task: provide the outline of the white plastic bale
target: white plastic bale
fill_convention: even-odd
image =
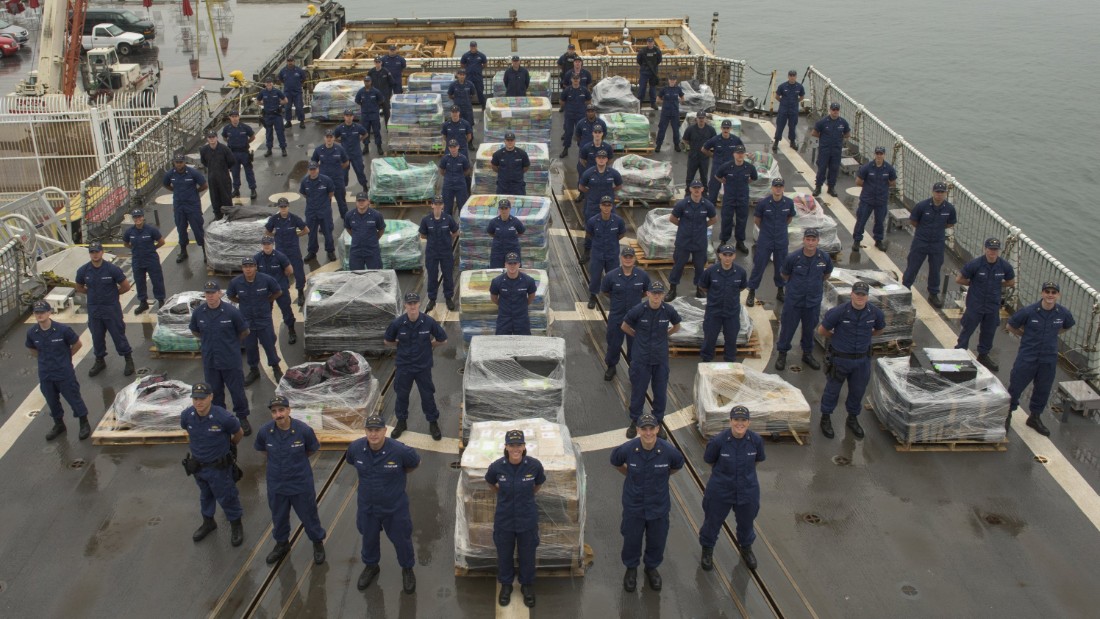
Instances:
[[[637,231],[637,240],[644,253],[647,260],[672,260],[675,246],[675,239],[678,226],[670,222],[669,217],[674,209],[670,208],[653,208],[648,210],[644,221]],[[707,245],[710,246],[713,233],[713,227],[707,227]]]
[[[566,384],[565,379],[565,340],[561,338],[533,336],[506,336],[483,335],[472,338],[463,375],[463,408],[462,431],[467,434],[476,421],[510,421],[527,418],[538,418],[557,423],[565,424],[564,408]]]
[[[183,410],[192,405],[191,396],[191,385],[177,380],[168,380],[165,374],[141,377],[123,388],[116,396],[107,414],[113,413],[118,423],[129,425],[133,431],[180,431],[180,417]]]
[[[681,113],[696,113],[700,111],[712,111],[716,106],[716,98],[710,86],[706,84],[691,80],[686,80],[678,83],[684,94],[684,101],[679,105]]]
[[[369,364],[365,358],[355,352],[343,351],[323,362],[310,362],[289,368],[276,388],[276,394],[288,398],[292,416],[303,421],[316,431],[361,432],[367,419],[377,408],[380,391],[379,382],[373,375]]]
[[[777,159],[772,154],[762,151],[754,151],[746,154],[745,160],[751,163],[756,168],[758,179],[749,183],[749,197],[753,204],[758,200],[771,195],[770,189],[772,180],[781,176]]]
[[[210,269],[220,272],[241,272],[241,259],[254,256],[262,250],[261,238],[266,232],[266,219],[257,218],[231,221],[227,219],[221,219],[205,224],[205,246],[206,264]]]
[[[613,161],[612,168],[619,171],[623,180],[622,188],[616,194],[617,200],[637,199],[651,201],[670,201],[678,195],[674,183],[672,166],[671,162],[664,162],[646,158],[636,154],[626,154]]]
[[[783,432],[787,431],[804,432],[809,430],[811,415],[809,404],[800,390],[778,376],[758,371],[739,363],[715,363],[698,363],[695,382],[695,410],[700,433],[709,438],[729,427],[729,410],[736,405],[744,405],[750,410],[752,429],[758,433]]]
[[[631,84],[627,79],[621,76],[609,76],[596,83],[592,91],[592,103],[600,113],[624,112],[637,114],[640,110],[640,100],[633,94]]]
[[[383,339],[385,330],[393,319],[402,312],[397,275],[394,270],[368,270],[314,273],[307,279],[304,328],[304,349],[308,354],[348,350],[363,353],[386,353]]]
[[[703,327],[703,321],[705,313],[706,299],[698,299],[689,295],[678,297],[669,303],[681,316],[680,330],[669,336],[670,345],[675,346],[698,348],[702,346],[704,338]],[[741,346],[747,345],[753,333],[753,324],[747,310],[742,308],[740,319],[740,328],[737,339],[737,344]],[[724,334],[719,333],[716,346],[725,346]]]

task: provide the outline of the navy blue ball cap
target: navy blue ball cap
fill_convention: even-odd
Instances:
[[[460,107],[456,105],[452,105],[450,108],[451,113],[452,112],[461,112],[461,108]]]
[[[396,44],[392,44],[389,46],[389,50],[396,51],[398,48]]]
[[[639,428],[650,427],[658,427],[659,424],[655,416],[649,413],[645,413],[640,416],[635,426]]]
[[[443,204],[443,199],[442,195],[438,194],[437,194],[433,197],[432,202],[432,204]]]
[[[987,249],[993,249],[997,250],[1001,249],[1001,244],[1000,240],[994,237],[989,237],[984,242],[984,247]]]
[[[730,411],[730,419],[735,419],[746,420],[750,419],[750,412],[748,408],[741,405],[737,405],[732,407]]]
[[[420,302],[420,295],[416,292],[409,292],[404,295],[404,303],[416,303]]]
[[[289,200],[286,198],[279,198],[277,201],[276,206],[281,208],[282,207],[289,207]]]
[[[498,201],[497,206],[498,210],[503,209],[510,209],[512,206],[511,201],[505,198]]]
[[[885,154],[886,150],[885,147],[881,146],[877,146],[876,148],[875,146],[874,153],[877,154]]]
[[[192,385],[191,397],[198,399],[212,396],[212,392],[211,388],[207,383],[199,382]]]
[[[343,114],[346,116],[354,116],[355,112],[355,110],[351,108],[348,108],[344,110]]]
[[[857,281],[852,286],[852,294],[860,294],[865,295],[869,294],[870,287],[867,283],[862,281]]]
[[[469,44],[469,47],[477,47],[477,42],[472,40]]]
[[[97,252],[102,252],[103,248],[102,243],[98,241],[93,241],[88,244],[88,253]]]
[[[736,250],[734,246],[727,243],[722,245],[718,249],[718,254],[735,254]]]
[[[363,81],[366,82],[371,82],[373,81],[371,76],[367,75],[368,76],[364,76]]]
[[[274,83],[274,81],[275,81],[273,76],[269,75],[264,78],[264,82],[267,83]]]
[[[613,204],[613,200],[611,196],[606,196],[601,197],[600,203],[601,205],[606,204],[611,205]]]
[[[708,114],[704,111],[700,111],[696,113],[696,118],[706,119]]]
[[[636,257],[636,252],[634,248],[630,246],[624,246],[620,251],[620,255],[624,257]]]
[[[655,41],[654,40],[653,37],[647,37],[646,40],[647,43],[651,43]]]
[[[946,192],[948,189],[946,182],[936,182],[933,186],[933,192]]]
[[[1057,282],[1049,281],[1042,284],[1042,291],[1053,290],[1056,292],[1060,292],[1060,286]]]
[[[131,217],[135,218],[140,217],[144,217],[144,213],[143,209],[137,208],[136,208],[131,211]]]
[[[808,227],[803,230],[803,238],[811,237],[816,238],[820,238],[820,232],[818,228],[814,227]]]
[[[267,245],[274,244],[274,237],[265,235],[261,237],[260,241],[262,245]]]
[[[454,139],[452,139],[447,142],[448,147],[458,147],[459,145],[458,141]]]
[[[505,133],[504,139],[507,140],[515,140],[516,136],[514,132],[509,131]]]
[[[289,400],[284,396],[276,395],[270,399],[268,404],[268,408],[271,409],[278,407],[282,407],[289,408],[290,406]]]
[[[380,64],[382,61],[382,56],[377,56],[374,58],[374,62]],[[394,49],[392,45],[390,49]]]
[[[778,177],[771,180],[771,187],[781,187],[785,186],[785,182],[783,178]]]
[[[178,153],[173,156],[173,162],[186,162],[186,157],[183,153]]]
[[[505,258],[505,262],[509,264],[520,263],[520,258],[518,254],[514,252],[509,252]]]
[[[220,287],[219,283],[215,280],[210,280],[205,283],[204,288],[203,287],[204,292],[220,292]]]
[[[315,169],[319,169],[319,164],[316,162],[310,162],[307,167],[307,169],[311,170]]]
[[[656,293],[660,293],[662,294],[666,292],[666,289],[663,283],[659,282],[652,282],[649,287],[649,292]]]
[[[365,420],[365,428],[370,429],[381,429],[386,427],[384,420],[380,416],[376,415],[372,415]]]
[[[690,185],[691,188],[695,188],[697,187],[701,188],[705,186],[704,185],[701,181],[697,180],[694,180]]]
[[[335,131],[330,129],[325,131],[324,136],[327,137],[335,137]]]
[[[52,312],[52,308],[48,302],[44,300],[37,300],[33,305],[32,309],[34,313]]]
[[[240,112],[238,110],[234,109],[229,112],[229,116],[231,117],[235,116],[239,117],[240,116]]]
[[[247,256],[241,259],[241,266],[256,266],[256,262],[254,258],[255,257]]]
[[[575,45],[571,43],[569,45],[568,43],[567,49],[571,50],[575,50]]]
[[[361,192],[363,191],[356,193],[356,200],[369,200],[369,193],[367,192]]]
[[[526,443],[524,434],[522,430],[514,429],[507,432],[505,436],[505,444],[510,445],[523,445]]]
[[[206,132],[205,135],[206,138],[214,138],[218,137],[216,132],[211,130]]]
[[[587,104],[586,109],[586,111],[596,111],[596,106],[592,104]]]
[[[595,157],[600,158],[598,157],[609,158],[609,152],[605,149],[600,149],[595,153]]]
[[[831,102],[829,108],[831,110],[840,110],[841,108],[840,103],[836,102]]]
[[[734,146],[733,152],[736,153],[740,153],[744,154],[746,152],[746,148],[743,144],[739,144],[739,145]]]
[[[723,120],[721,123],[721,128],[732,128],[732,121],[728,120]]]
[[[455,71],[456,75],[464,75],[466,74],[466,70],[464,68],[460,68]]]
[[[517,55],[513,55],[511,58],[512,61],[519,61],[520,59],[521,58]]]

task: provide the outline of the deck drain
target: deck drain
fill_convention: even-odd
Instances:
[[[159,516],[152,516],[147,522],[147,527],[155,527],[162,523],[162,518]]]
[[[916,587],[909,585],[905,585],[901,587],[901,592],[905,595],[909,597],[916,597],[919,593]]]
[[[1046,457],[1041,455],[1037,455],[1033,457],[1035,458],[1034,459],[1037,463],[1044,464],[1048,463],[1049,461],[1050,460]]]
[[[802,366],[793,365],[789,367],[789,368],[791,372],[798,373],[802,371]]]
[[[1057,413],[1061,413],[1063,410],[1062,406],[1058,405],[1053,405],[1050,407],[1052,412]]]
[[[802,515],[802,520],[807,523],[817,525],[822,523],[823,521],[822,517],[816,514],[812,513]]]
[[[149,374],[151,370],[149,370],[151,369],[146,367],[142,367],[137,369],[136,373],[140,376],[144,376]]]
[[[73,460],[69,464],[69,468],[74,469],[78,469],[82,468],[86,465],[86,461],[82,459],[78,458]]]
[[[1003,519],[999,516],[995,514],[986,514],[983,519],[990,525],[999,525],[1004,523]]]
[[[34,418],[40,414],[42,410],[31,410],[26,413],[29,419],[30,418]]]
[[[460,461],[454,461],[448,464],[451,469],[456,469],[456,470],[461,468],[461,464]]]
[[[847,466],[851,464],[851,459],[845,456],[837,455],[832,458],[833,463],[839,466]]]

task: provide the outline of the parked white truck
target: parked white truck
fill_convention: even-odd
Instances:
[[[149,46],[149,42],[140,34],[125,31],[113,24],[103,23],[93,27],[90,35],[82,35],[82,46],[85,51],[97,48],[105,47],[115,49],[119,56],[127,56],[135,51],[144,49]]]

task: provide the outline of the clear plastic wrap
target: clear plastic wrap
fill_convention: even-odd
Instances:
[[[484,478],[490,464],[504,454],[504,435],[509,429],[520,429],[525,433],[527,453],[542,463],[547,480],[535,497],[538,512],[540,544],[536,554],[536,567],[565,569],[580,566],[584,555],[584,531],[586,519],[586,479],[580,447],[572,441],[567,426],[538,419],[519,419],[508,421],[475,423],[471,431],[469,443],[463,452],[457,492],[455,538],[455,565],[469,570],[495,570],[497,560],[496,549],[492,536],[497,497]]]
[[[205,294],[200,291],[184,291],[169,297],[161,308],[157,310],[157,322],[152,338],[158,352],[199,352],[201,347],[200,340],[192,335],[190,328],[190,320],[195,309],[205,303]],[[222,302],[233,305],[223,292],[221,296]]]
[[[626,154],[612,161],[612,167],[620,172],[623,179],[622,187],[615,196],[620,200],[636,199],[655,202],[667,202],[672,200],[678,195],[674,184],[672,166],[670,162],[657,161],[634,154]]]
[[[383,340],[385,330],[402,309],[396,272],[392,270],[315,272],[307,279],[306,298],[304,309],[304,349],[307,354],[313,354],[348,350],[366,354],[381,354],[386,352]]]
[[[506,198],[512,202],[511,215],[524,224],[526,232],[518,237],[523,268],[546,269],[548,264],[549,230],[553,202],[549,197],[531,195],[521,196],[510,196],[498,194],[471,195],[458,215],[461,235],[459,239],[460,257],[460,270],[486,268],[489,264],[492,240],[486,230],[490,221],[499,214],[498,205],[499,199]]]
[[[456,80],[455,75],[450,73],[415,72],[408,75],[407,84],[407,91],[410,93],[440,93],[442,97],[446,97],[450,84]]]
[[[504,271],[497,269],[485,269],[483,270],[463,270],[459,276],[458,288],[460,304],[460,322],[464,340],[468,342],[475,336],[491,336],[495,333],[498,308],[491,300],[490,287],[492,281]],[[521,270],[537,282],[536,297],[528,307],[532,336],[546,336],[549,332],[549,321],[548,276],[545,270],[525,268]]]
[[[524,175],[526,195],[534,196],[549,196],[550,178],[550,155],[547,143],[517,142],[514,146],[526,152],[530,161],[530,167]],[[473,162],[472,194],[492,194],[496,192],[497,174],[492,168],[492,155],[505,145],[501,142],[485,142],[478,147]]]
[[[527,96],[536,97],[544,97],[549,98],[551,95],[551,75],[549,71],[529,70],[530,81],[526,92]],[[500,70],[495,73],[492,79],[492,97],[502,97],[506,96],[506,88],[504,82],[504,70]]]
[[[564,409],[566,384],[565,367],[565,340],[561,338],[530,336],[506,336],[484,335],[475,338],[471,341],[463,375],[463,406],[462,425],[463,439],[468,437],[472,424],[484,421],[514,422],[519,419],[535,418],[565,425]]]
[[[553,113],[553,108],[549,98],[540,96],[529,96],[525,97],[494,97],[487,100],[484,109],[484,142],[503,142],[505,134],[510,131],[514,133],[518,142],[537,142],[546,143],[550,141]]]
[[[126,386],[118,393],[106,415],[110,416],[113,412],[117,424],[116,429],[124,429],[120,426],[128,426],[128,430],[141,431],[180,431],[180,414],[191,405],[191,385],[177,380],[168,380],[164,374],[155,374],[142,377]]]
[[[421,268],[422,263],[421,240],[419,236],[419,225],[404,219],[386,219],[386,232],[379,240],[383,269],[391,269],[399,271],[409,271]],[[336,245],[337,255],[341,265],[341,270],[348,270],[351,244],[351,234],[344,228]]]
[[[681,316],[680,330],[668,337],[671,346],[698,348],[702,346],[704,338],[703,329],[703,321],[707,299],[698,299],[691,295],[678,297],[669,303]],[[737,342],[738,346],[746,346],[752,337],[754,326],[747,310],[742,308]],[[725,346],[724,335],[720,332],[715,346]]]
[[[684,101],[679,105],[681,113],[696,113],[700,111],[708,111],[713,110],[716,106],[716,98],[711,88],[707,84],[691,80],[686,80],[678,83],[684,94]]]
[[[648,117],[642,114],[634,113],[612,112],[614,113],[601,113],[600,117],[607,126],[607,132],[606,141],[610,143],[615,150],[632,149],[644,149],[652,147],[653,143],[650,133],[650,122]]]
[[[677,227],[668,220],[673,208],[655,208],[648,210],[644,223],[637,229],[637,240],[647,260],[672,260]],[[710,245],[713,232],[712,227],[707,227],[707,244]]]
[[[752,163],[756,169],[758,176],[757,180],[749,182],[749,191],[750,201],[755,201],[770,195],[771,180],[781,177],[778,162],[772,154],[760,151],[754,151],[746,154],[746,161]]]
[[[442,153],[444,149],[443,138],[441,131],[444,116],[441,95],[436,93],[410,93],[393,95],[390,102],[391,113],[387,128],[387,147],[392,150],[437,152]]]
[[[639,99],[633,94],[630,82],[622,76],[609,76],[596,83],[592,91],[592,103],[600,113],[610,113],[621,112],[637,114],[641,108]]]
[[[807,228],[817,228],[819,232],[819,250],[829,254],[835,254],[841,251],[842,247],[838,234],[836,221],[830,216],[824,213],[823,205],[814,199],[811,194],[796,194],[793,199],[795,207],[795,215],[788,227],[788,246],[792,252],[803,245],[803,231]],[[758,239],[759,229],[754,225],[753,237]]]
[[[912,293],[885,271],[873,270],[852,270],[835,267],[825,284],[821,313],[822,319],[828,310],[849,301],[853,284],[859,280],[869,285],[869,302],[884,311],[886,327],[881,334],[872,338],[873,344],[898,340],[911,340],[916,316],[916,311],[912,303]],[[815,335],[819,342],[826,345],[821,335]]]
[[[369,194],[371,201],[379,203],[396,203],[402,201],[428,201],[435,195],[438,178],[438,167],[436,163],[409,163],[405,157],[379,157],[371,160],[371,174],[369,182]]]
[[[957,441],[1002,442],[1006,436],[1004,424],[1008,411],[1010,396],[995,375],[978,363],[970,351],[960,350],[928,349],[929,354],[945,356],[956,354],[964,357],[977,368],[977,379],[957,383],[923,367],[914,367],[909,357],[879,357],[874,360],[871,396],[875,415],[902,444]]]
[[[207,267],[215,272],[230,273],[241,271],[241,260],[246,257],[252,257],[262,250],[261,238],[266,232],[266,217],[232,220],[225,218],[207,223],[205,227],[205,251]]]
[[[700,433],[709,438],[729,427],[729,410],[736,405],[746,406],[751,412],[752,429],[760,434],[784,432],[808,432],[811,419],[811,409],[801,390],[795,387],[778,376],[752,369],[740,363],[716,363],[698,363],[695,381],[695,410]]]
[[[355,119],[360,121],[360,107],[355,101],[356,94],[363,85],[361,81],[351,80],[331,80],[319,82],[314,86],[311,104],[311,119],[324,122],[342,122],[344,110],[349,109],[355,109]]]
[[[379,381],[374,377],[368,361],[356,352],[344,351],[335,354],[324,362],[309,362],[288,368],[276,389],[276,395],[287,397],[289,401],[293,417],[303,421],[316,431],[361,433],[366,419],[376,411],[380,394]]]

